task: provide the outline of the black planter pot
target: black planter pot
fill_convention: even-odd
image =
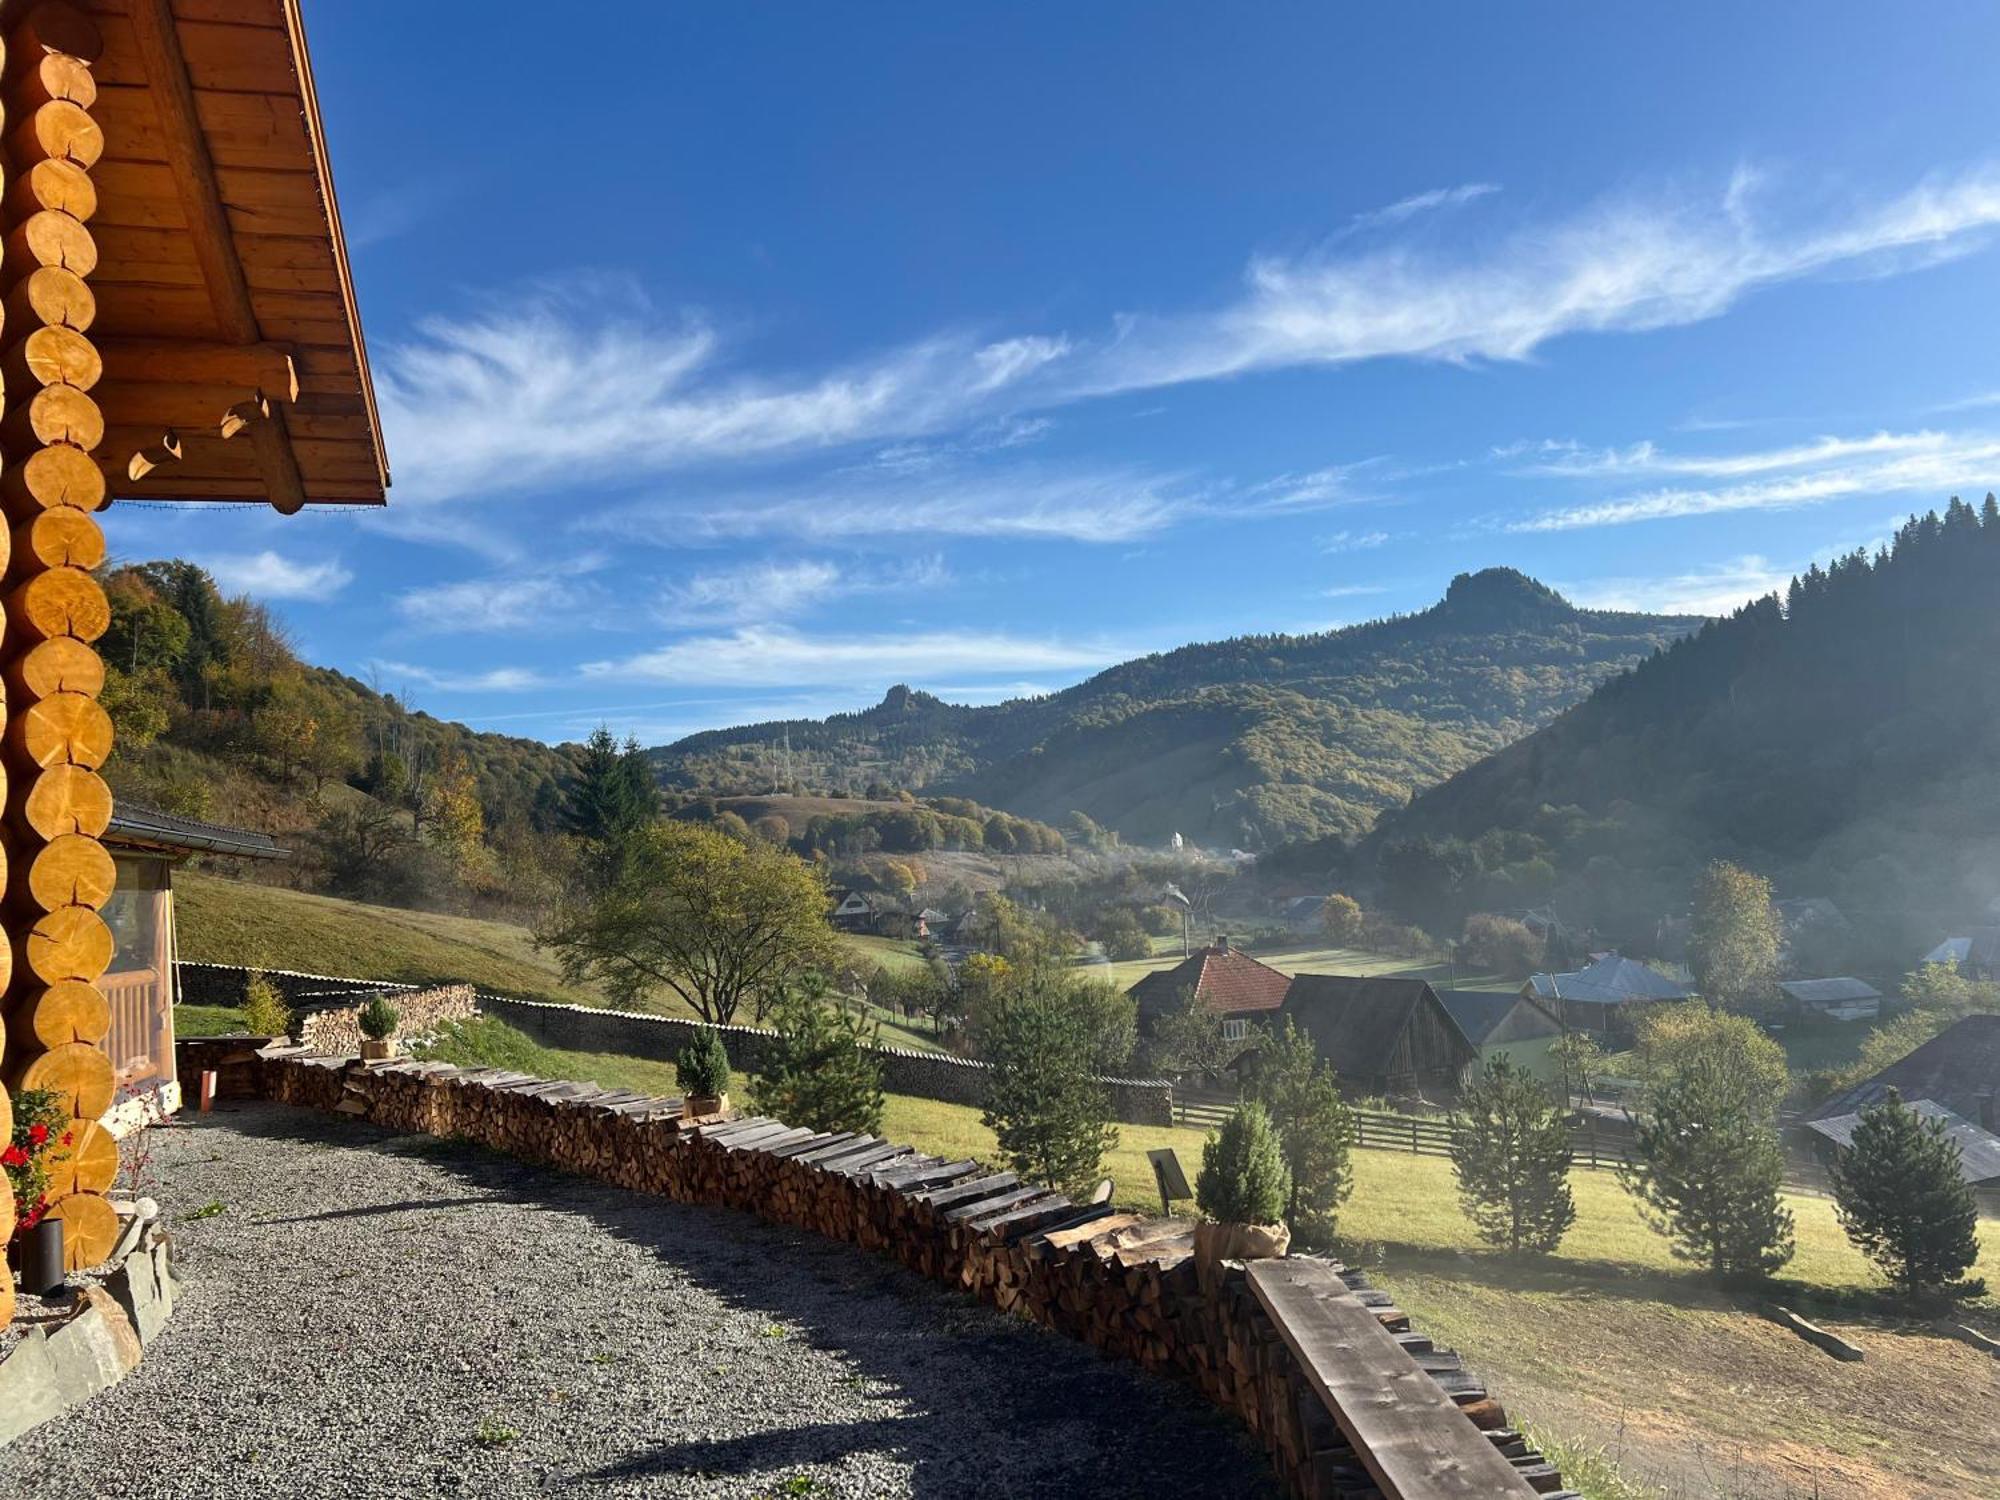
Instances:
[[[59,1219],[44,1218],[21,1236],[20,1261],[21,1291],[42,1298],[66,1283],[64,1263],[64,1222]]]

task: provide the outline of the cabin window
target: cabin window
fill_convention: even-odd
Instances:
[[[1249,1021],[1240,1019],[1225,1019],[1222,1024],[1222,1035],[1224,1040],[1234,1042],[1246,1040],[1249,1033]]]
[[[173,1079],[171,926],[169,912],[169,862],[164,858],[122,854],[115,857],[116,887],[102,914],[114,938],[114,957],[100,984],[111,1008],[111,1028],[106,1044],[113,1061],[122,1097],[149,1094]]]

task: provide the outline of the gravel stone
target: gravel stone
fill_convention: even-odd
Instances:
[[[159,1131],[151,1192],[167,1206],[184,1291],[171,1323],[133,1376],[0,1452],[0,1496],[185,1497],[598,1496],[778,1497],[1270,1496],[1269,1463],[1232,1422],[1188,1391],[918,1278],[878,1257],[742,1214],[669,1202],[526,1166],[470,1145],[402,1135],[278,1106],[246,1104]]]

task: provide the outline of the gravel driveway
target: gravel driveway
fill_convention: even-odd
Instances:
[[[1226,1419],[1180,1389],[935,1286],[868,1254],[735,1213],[674,1204],[535,1169],[483,1151],[272,1106],[230,1108],[156,1134],[156,1194],[173,1215],[185,1297],[168,1332],[126,1382],[0,1452],[0,1495],[284,1497],[591,1495],[754,1496],[1266,1496],[1268,1465]]]

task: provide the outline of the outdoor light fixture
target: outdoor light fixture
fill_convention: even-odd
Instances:
[[[58,1218],[44,1217],[23,1234],[20,1261],[22,1290],[31,1296],[46,1297],[66,1284],[64,1261],[64,1222]]]

